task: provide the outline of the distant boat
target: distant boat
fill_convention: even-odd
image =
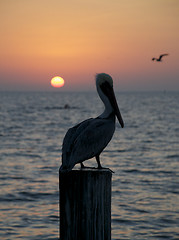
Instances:
[[[157,60],[155,61],[161,62],[163,57],[164,56],[168,56],[170,54],[162,54],[158,57],[160,58],[152,58],[152,61]]]

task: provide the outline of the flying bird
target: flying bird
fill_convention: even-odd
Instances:
[[[73,168],[77,163],[81,163],[81,168],[85,167],[83,163],[84,161],[95,157],[97,162],[98,169],[102,169],[100,161],[100,155],[101,153],[111,140],[115,130],[115,124],[116,116],[122,128],[124,127],[124,123],[116,100],[113,88],[113,81],[110,75],[104,73],[96,74],[96,86],[99,96],[103,102],[105,106],[104,112],[96,118],[92,118],[85,120],[73,127],[68,130],[64,138],[62,148],[62,164],[60,168],[60,172],[67,172],[73,169]]]
[[[152,61],[157,60],[155,61],[161,62],[163,57],[164,56],[168,56],[170,54],[162,54],[158,57],[160,58],[152,58]]]

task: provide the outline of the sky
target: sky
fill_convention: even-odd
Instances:
[[[65,85],[61,88],[54,91],[86,91],[95,90],[95,77],[96,73],[104,72],[109,74],[113,77],[115,90],[120,91],[179,91],[179,32],[178,28],[179,18],[179,0],[173,0],[84,0],[0,0],[0,90],[5,91],[18,91],[25,90],[50,91],[55,89],[50,84],[51,78],[57,75],[63,77],[65,81]],[[157,62],[151,61],[152,57],[157,57],[162,53],[168,53],[169,56],[164,57],[162,62]]]

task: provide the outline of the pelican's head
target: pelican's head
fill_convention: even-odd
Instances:
[[[101,86],[103,83],[108,82],[112,88],[113,86],[113,81],[111,76],[105,73],[99,73],[101,74],[97,74],[96,77],[96,85],[97,85]]]
[[[122,117],[120,113],[116,99],[113,88],[113,81],[111,76],[105,73],[101,73],[96,75],[96,85],[98,93],[101,99],[104,103],[106,108],[105,110],[105,114],[108,115],[113,112],[114,112],[119,121],[119,122],[121,125],[121,127],[124,127],[124,125]]]

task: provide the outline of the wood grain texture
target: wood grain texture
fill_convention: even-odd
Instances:
[[[109,170],[89,170],[74,170],[67,173],[60,173],[59,177],[60,197],[60,240],[111,240],[111,179],[112,175]]]

